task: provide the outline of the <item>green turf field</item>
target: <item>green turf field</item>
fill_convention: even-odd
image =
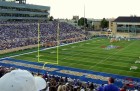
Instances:
[[[140,55],[140,40],[133,40],[129,41],[121,40],[120,42],[110,43],[110,39],[102,38],[97,38],[95,39],[94,39],[82,42],[59,47],[58,63],[59,63],[58,65],[71,67],[89,70],[104,72],[116,74],[126,75],[129,76],[140,77],[140,64],[135,64],[135,61],[138,60],[140,61],[139,57]],[[57,49],[55,48],[51,48],[53,49],[49,49],[42,51],[40,51],[40,61],[50,62],[53,63],[57,63]],[[32,61],[38,61],[38,53],[36,52],[28,54],[26,54],[21,56],[13,57],[16,59]],[[102,47],[108,46],[110,45],[119,46],[120,48],[116,49],[118,48],[107,50]],[[136,66],[139,68],[135,70],[130,70],[131,65],[132,66]],[[19,53],[18,54],[25,52],[23,51]],[[33,49],[36,50],[38,49]],[[30,50],[26,51],[27,52]]]

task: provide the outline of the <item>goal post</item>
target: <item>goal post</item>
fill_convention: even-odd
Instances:
[[[58,66],[59,62],[59,50],[60,42],[60,37],[59,39],[60,35],[59,31],[60,33],[59,23],[59,21],[57,27],[56,33],[57,31],[56,35],[56,39],[57,37],[56,42],[56,48],[55,46],[56,50],[56,61],[55,62],[51,62],[47,61],[49,62],[45,61],[41,61],[41,53],[40,49],[42,45],[41,42],[41,34],[40,27],[40,23],[37,24],[38,28],[38,49],[37,53],[38,57],[37,55],[38,59],[37,58],[38,62],[45,64],[43,65],[43,69],[44,68],[46,64],[57,64]],[[47,60],[47,59],[46,58],[46,60]]]

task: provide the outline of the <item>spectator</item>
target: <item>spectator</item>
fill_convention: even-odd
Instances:
[[[127,87],[125,84],[121,89],[120,87],[120,91],[126,91]]]
[[[117,87],[113,84],[114,82],[114,78],[110,77],[108,81],[108,86],[107,84],[104,88],[104,91],[121,91],[117,88],[119,87]]]
[[[39,77],[33,77],[33,75],[29,72],[25,70],[15,70],[11,71],[12,72],[6,74],[0,78],[0,90],[3,91],[38,91],[44,89],[46,86],[46,82],[43,78]]]
[[[94,84],[92,83],[89,84],[90,91],[93,91],[94,88]]]
[[[100,86],[99,87],[97,90],[98,91],[104,91],[104,86],[107,84],[103,84]]]

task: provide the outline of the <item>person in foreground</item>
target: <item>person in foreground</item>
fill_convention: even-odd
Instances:
[[[111,76],[108,81],[108,86],[107,84],[104,88],[104,91],[120,91],[118,87],[113,84],[114,82],[114,80]]]
[[[29,72],[25,70],[14,70],[6,74],[0,78],[0,90],[3,91],[39,91],[45,88],[46,86],[46,82],[43,78],[39,77],[35,77]]]

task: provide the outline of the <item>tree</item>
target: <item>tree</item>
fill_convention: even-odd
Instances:
[[[49,19],[49,21],[53,21],[53,16],[50,16]]]
[[[74,22],[75,23],[77,23],[76,19]]]
[[[87,24],[87,19],[82,17],[82,19],[81,17],[78,21],[78,25],[80,26],[84,26],[84,24],[86,28]]]
[[[101,22],[101,28],[107,28],[109,23],[104,17]]]
[[[94,30],[95,29],[95,25],[92,25],[92,29]]]

